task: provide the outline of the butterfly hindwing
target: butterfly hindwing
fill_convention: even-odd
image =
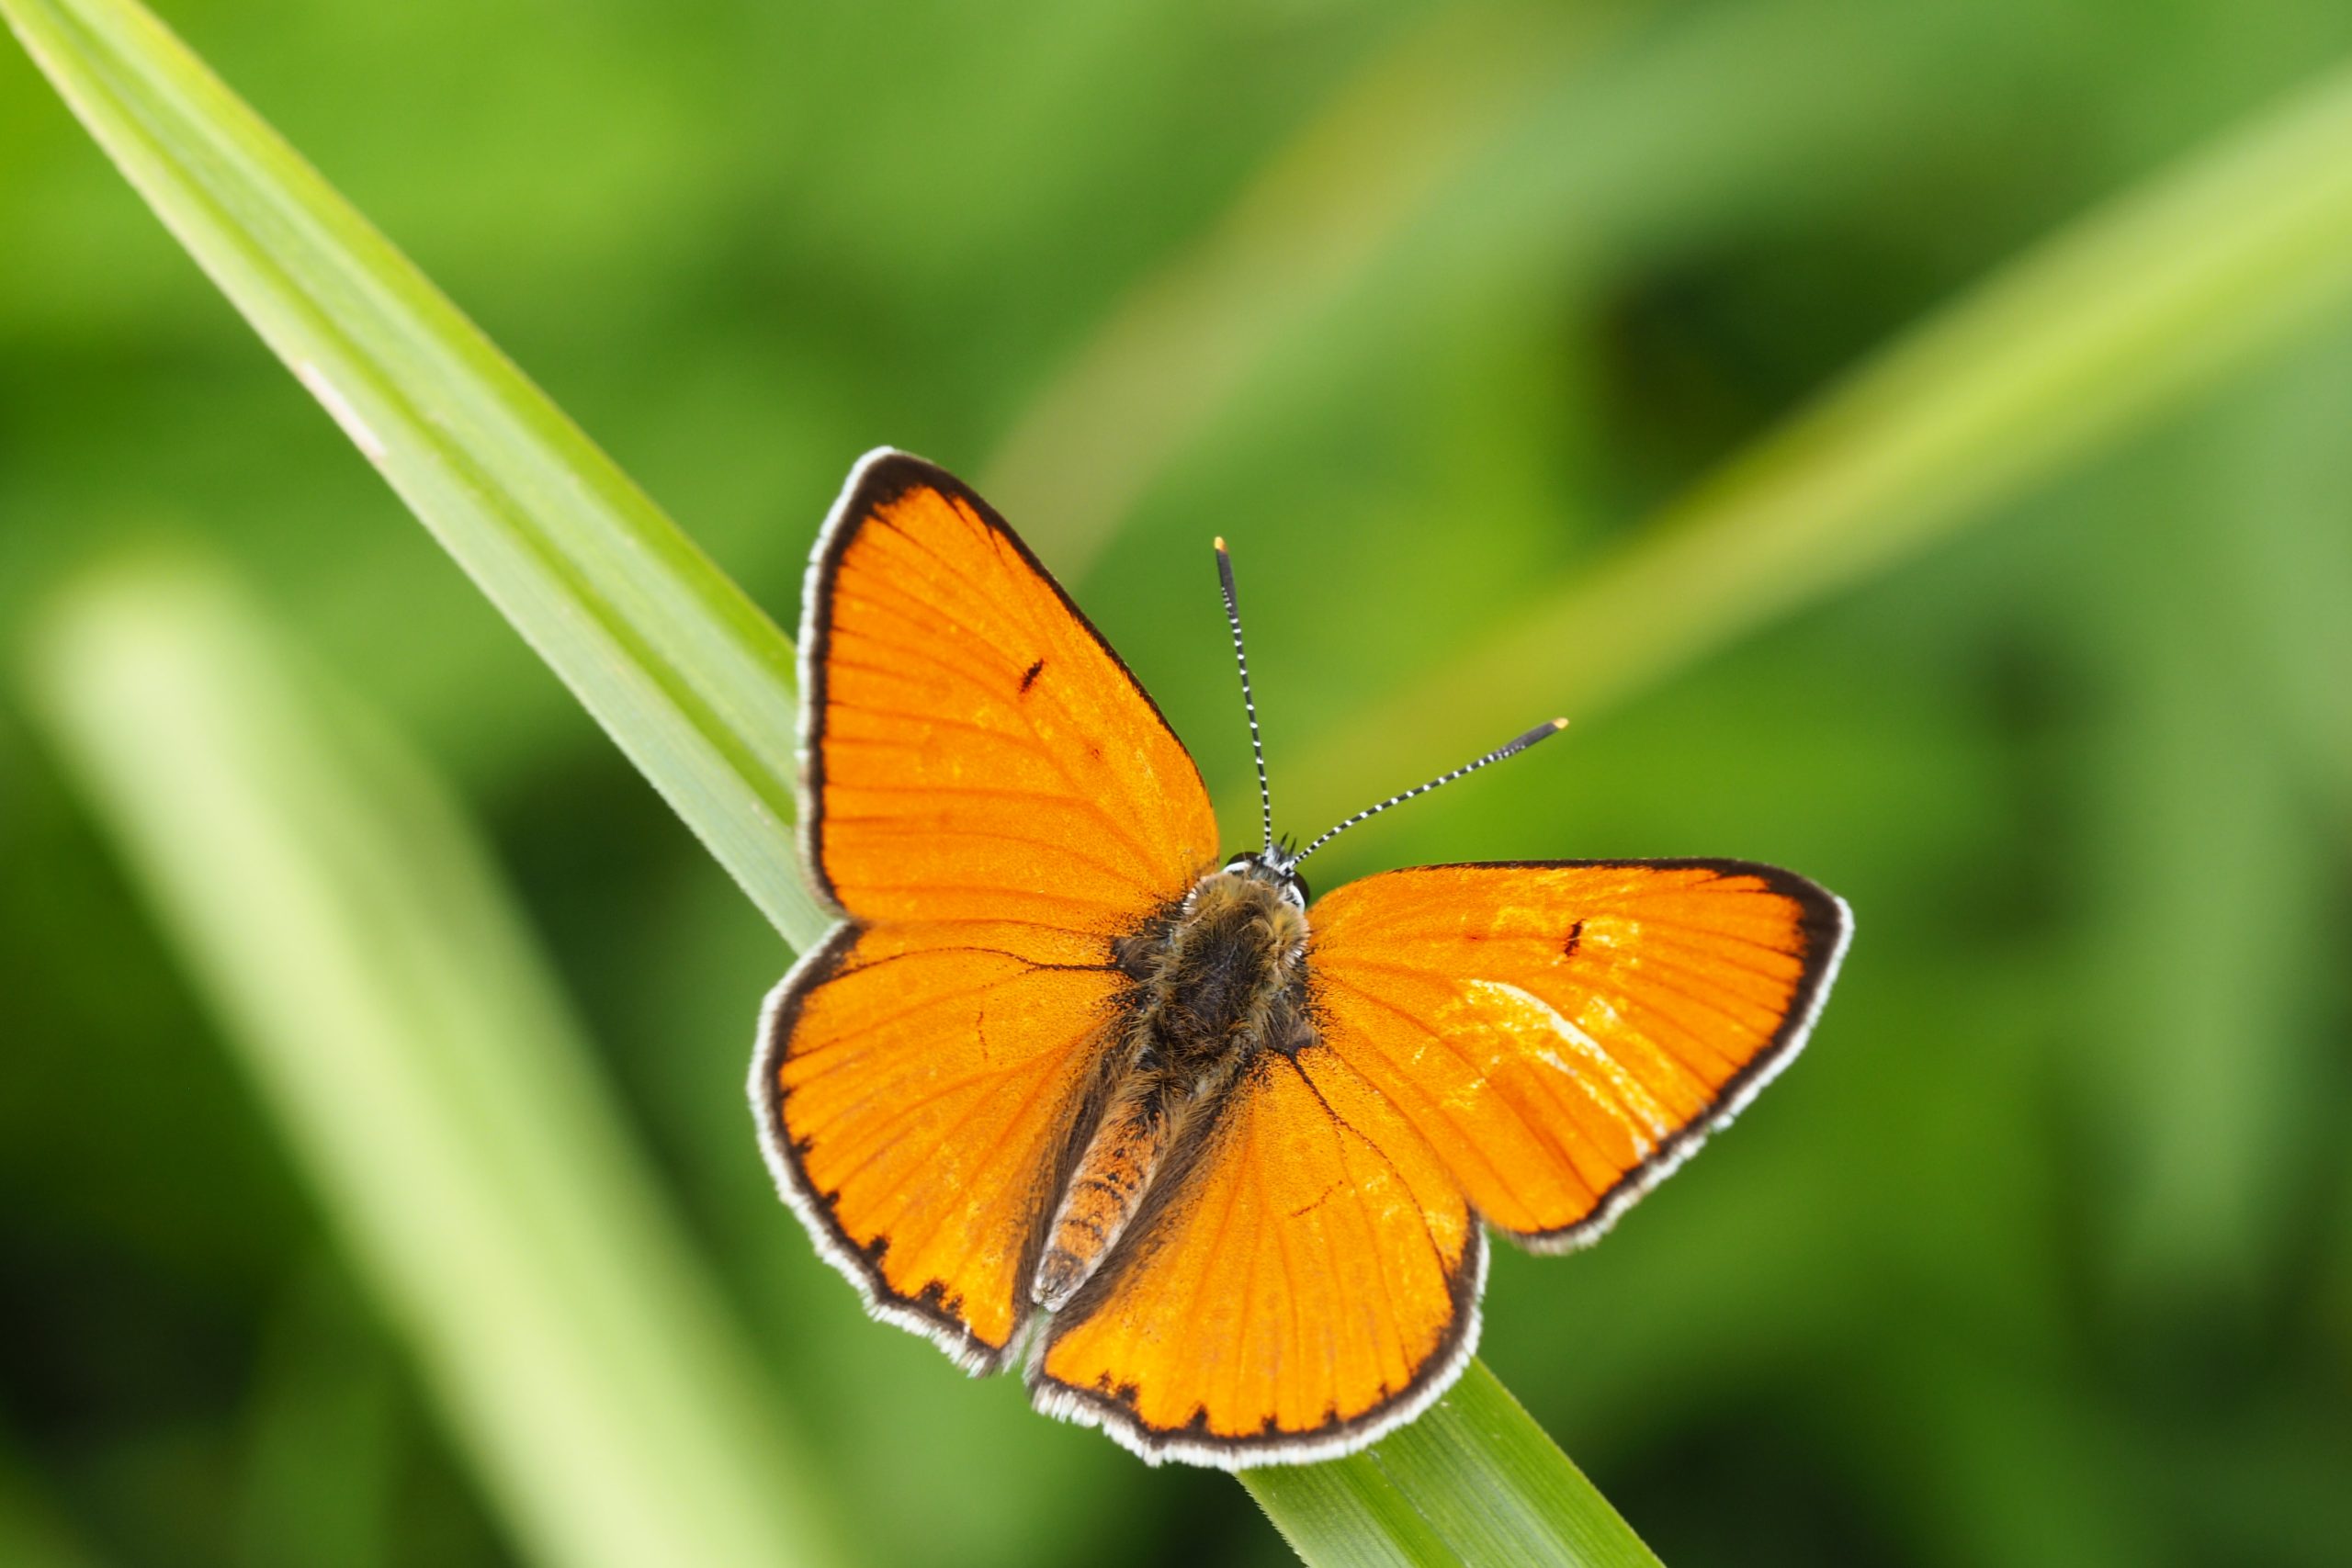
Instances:
[[[1799,1050],[1845,949],[1850,920],[1843,902],[1801,876],[1749,862],[1689,860],[1434,866],[1383,874],[1340,887],[1314,905],[1308,968],[1321,1041],[1367,1078],[1428,1141],[1487,1222],[1538,1251],[1585,1245],[1733,1113]]]
[[[865,1293],[876,1312],[931,1336],[973,1371],[997,1367],[1030,1314],[1025,1271],[1125,986],[1112,945],[1182,894],[1216,857],[1215,824],[1195,768],[1138,683],[1000,519],[952,477],[904,454],[876,453],[859,465],[820,539],[808,582],[801,646],[806,735],[803,849],[814,878],[846,919],[770,997],[751,1088],[773,1171],[822,1250]]]
[[[1029,1378],[1040,1409],[1099,1426],[1143,1456],[1230,1467],[1341,1453],[1409,1417],[1448,1383],[1473,1350],[1484,1241],[1460,1190],[1430,1146],[1364,1078],[1329,1051],[1312,1044],[1295,1054],[1261,1052],[1220,1109],[1206,1143],[1112,1264],[1057,1316]]]

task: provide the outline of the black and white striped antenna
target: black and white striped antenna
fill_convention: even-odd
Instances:
[[[1283,870],[1295,867],[1338,834],[1390,808],[1526,750],[1567,728],[1567,719],[1556,717],[1520,736],[1505,745],[1448,773],[1390,797],[1340,822],[1283,862]]]
[[[1234,574],[1226,542],[1220,536],[1214,541],[1224,600],[1234,643],[1260,787],[1265,858],[1271,861],[1274,853],[1274,837],[1270,789],[1259,723],[1250,687]]]
[[[1567,728],[1566,718],[1552,719],[1476,760],[1380,802],[1340,822],[1295,852],[1277,852],[1270,788],[1261,732],[1250,685],[1234,572],[1226,541],[1220,536],[1214,541],[1224,600],[1235,649],[1261,795],[1263,840],[1262,863],[1287,873],[1337,835],[1386,810],[1526,750]]]

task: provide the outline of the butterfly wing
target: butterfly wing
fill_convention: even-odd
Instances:
[[[1475,1348],[1485,1220],[1541,1251],[1587,1243],[1741,1106],[1799,1047],[1826,993],[1850,929],[1843,902],[1791,873],[1740,862],[1679,861],[1429,867],[1376,876],[1339,889],[1310,910],[1309,984],[1316,1040],[1295,1054],[1261,1053],[1164,1203],[1137,1217],[1136,1238],[1055,1320],[1030,1382],[1041,1409],[1101,1426],[1139,1454],[1233,1467],[1350,1452],[1414,1416],[1451,1382]]]
[[[1058,960],[1091,938],[1187,889],[1217,856],[1215,820],[1196,767],[1139,682],[1002,520],[958,480],[922,460],[887,450],[861,461],[818,543],[806,588],[801,654],[808,799],[802,818],[804,853],[813,878],[853,919],[972,923],[1029,956]]]
[[[1337,889],[1311,909],[1310,984],[1321,1041],[1375,1088],[1427,1141],[1484,1220],[1536,1251],[1566,1250],[1589,1242],[1737,1111],[1798,1052],[1825,998],[1851,931],[1844,902],[1805,879],[1770,866],[1726,860],[1440,865],[1379,874]]]
[[[1484,1280],[1485,1247],[1475,1217],[1438,1154],[1368,1079],[1329,1048],[1309,1044],[1295,1055],[1260,1053],[1224,1102],[1186,1169],[1167,1177],[1112,1260],[1056,1317],[1029,1376],[1034,1401],[1047,1413],[1096,1425],[1154,1463],[1169,1458],[1224,1467],[1319,1459],[1346,1451],[1414,1416],[1451,1382],[1475,1348],[1476,1300]]]
[[[955,479],[915,457],[882,451],[860,462],[820,538],[808,579],[800,649],[806,752],[801,846],[812,878],[845,919],[770,996],[750,1089],[773,1172],[824,1254],[859,1286],[876,1314],[926,1334],[974,1371],[994,1370],[1029,1316],[1027,1270],[1123,991],[1114,944],[1184,894],[1217,854],[1214,819],[1195,767],[1136,680],[999,516]]]

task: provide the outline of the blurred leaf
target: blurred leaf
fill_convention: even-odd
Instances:
[[[342,1568],[382,1568],[390,1559],[392,1513],[400,1488],[401,1409],[396,1366],[341,1271],[322,1263],[297,1272],[271,1326],[249,1412],[250,1426],[239,1510],[240,1561],[249,1568],[303,1568],[324,1562]]]
[[[1949,27],[1908,12],[1772,1],[1678,8],[1616,0],[1587,0],[1564,11],[1497,4],[1448,7],[1383,51],[1273,154],[1213,227],[1150,273],[1022,413],[981,484],[1067,581],[1081,576],[1131,511],[1208,426],[1236,416],[1245,387],[1269,364],[1288,360],[1285,391],[1313,398],[1347,377],[1333,370],[1367,337],[1392,338],[1457,296],[1503,302],[1517,336],[1528,334],[1527,280],[1555,292],[1561,275],[1657,230],[1713,226],[1765,203],[1778,218],[1883,169],[1889,117],[1936,118],[1930,97],[1951,81]]]
[[[149,13],[127,0],[0,0],[17,36],[103,149],[266,341],[787,937],[804,945],[825,925],[789,857],[776,854],[794,814],[796,716],[790,643],[662,512],[402,256]]]
[[[1023,525],[1030,541],[1066,580],[1075,580],[1170,460],[1248,375],[1272,335],[1340,293],[1407,229],[1513,117],[1521,115],[1603,28],[1607,7],[1581,4],[1567,17],[1514,6],[1446,8],[1385,50],[1269,162],[1213,230],[1148,277],[1025,412],[990,465],[980,489]]]
[[[32,1477],[20,1468],[14,1453],[0,1446],[0,1562],[14,1568],[97,1568],[98,1559],[85,1551],[38,1491]]]
[[[2099,588],[2080,597],[2079,633],[2098,640],[2111,686],[2098,760],[2106,808],[2086,834],[2097,863],[2085,868],[2100,934],[2082,1089],[2102,1124],[2109,1258],[2139,1313],[2177,1319],[2222,1308],[2250,1326],[2270,1304],[2261,1292],[2292,1237],[2293,1194],[2320,1147],[2307,1089],[2324,1072],[2324,1033],[2304,1009],[2329,951],[2314,942],[2336,890],[2293,773],[2290,728],[2257,680],[2267,616],[2243,617],[2227,592],[2252,526],[2240,519],[2245,476],[2230,441],[2184,440],[2143,460],[2128,485],[2138,503],[2110,521],[2081,572]]]
[[[1341,802],[1411,770],[1399,758],[1476,753],[1545,712],[1590,716],[1773,620],[1891,566],[2202,389],[2352,292],[2352,72],[2342,69],[2063,231],[1928,320],[1794,421],[1743,454],[1652,523],[1614,558],[1554,589],[1508,626],[1283,766],[1292,797]]]
[[[1506,1563],[1539,1568],[1655,1568],[1658,1561],[1483,1364],[1473,1360],[1454,1387],[1417,1421],[1357,1454],[1321,1465],[1260,1469],[1243,1472],[1243,1482],[1306,1561],[1317,1568]],[[1367,1517],[1382,1522],[1377,1534],[1364,1529]]]
[[[2271,692],[2267,703],[2335,805],[2338,830],[2352,840],[2352,706],[2342,699],[2352,660],[2352,530],[2343,526],[2343,497],[2352,491],[2352,444],[2340,439],[2352,417],[2352,341],[2339,333],[2331,354],[2304,356],[2232,421],[2238,456],[2228,479],[2229,558],[2222,584],[2233,592],[2233,630],[2244,637]]]
[[[2305,1412],[2264,1410],[2250,1420],[2199,1425],[2190,1436],[2186,1463],[2194,1466],[2200,1484],[2185,1490],[2184,1503],[2204,1517],[2209,1539],[2230,1543],[2231,1552],[2242,1560],[2303,1568],[2341,1568],[2347,1515],[2341,1477],[2352,1471],[2352,1442],[2340,1423],[2312,1419]]]
[[[402,1334],[522,1548],[548,1565],[775,1564],[836,1561],[794,1446],[777,1427],[767,1382],[661,1201],[498,880],[454,808],[408,755],[340,699],[290,672],[296,661],[222,581],[181,563],[99,576],[62,599],[40,632],[31,667],[38,706],[310,1178],[356,1266]]]
[[[1883,1438],[1872,1459],[1901,1476],[1942,1551],[1940,1562],[1999,1563],[2006,1568],[2130,1568],[2189,1559],[2166,1552],[2168,1522],[2161,1500],[2153,1497],[2120,1421],[2058,1371],[2003,1345],[1999,1359],[1985,1358],[1976,1345],[1917,1338],[1889,1343],[1868,1393]]]

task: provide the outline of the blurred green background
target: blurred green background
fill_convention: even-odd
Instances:
[[[1205,541],[1233,541],[1284,825],[1306,831],[1460,758],[1406,729],[1383,739],[1386,773],[1284,788],[1284,764],[1628,547],[1651,514],[2033,243],[2289,98],[2352,51],[2352,12],[2332,0],[1761,0],[1499,9],[1314,0],[1125,6],[184,0],[163,14],[466,309],[786,626],[810,536],[854,457],[889,442],[967,473],[1024,529],[1148,684],[1240,823],[1247,756]],[[1497,1259],[1484,1357],[1671,1564],[2344,1564],[2352,1551],[2352,321],[2342,310],[1910,550],[1856,544],[1827,591],[1578,720],[1564,741],[1340,840],[1317,882],[1432,859],[1726,853],[1789,863],[1844,893],[1858,912],[1856,950],[1811,1051],[1722,1141],[1587,1256]],[[127,548],[211,558],[321,677],[414,748],[483,829],[673,1204],[751,1330],[827,1508],[873,1563],[1284,1562],[1246,1495],[1222,1475],[1145,1468],[861,1314],[772,1194],[741,1099],[753,1013],[789,955],[770,928],[170,242],[17,50],[0,54],[0,656],[14,661],[62,584]],[[12,675],[0,688],[0,1551],[119,1564],[503,1563],[520,1550],[413,1374],[402,1337],[331,1240],[316,1199]]]

